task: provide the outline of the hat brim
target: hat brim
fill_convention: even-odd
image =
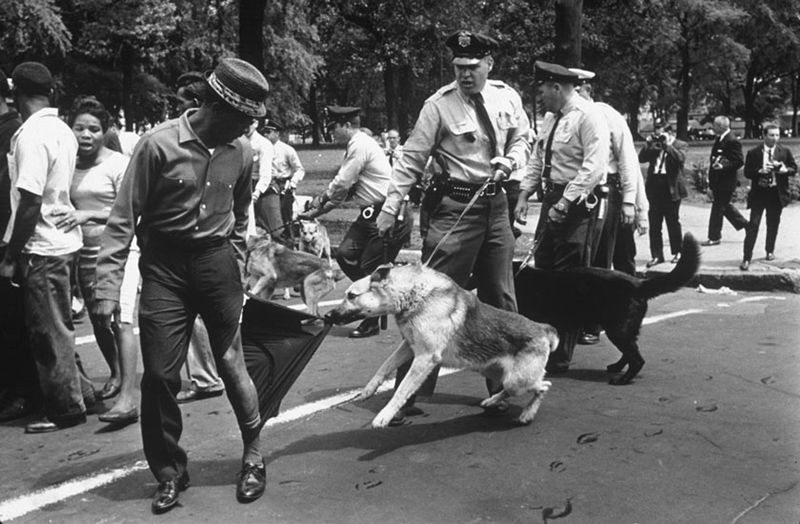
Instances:
[[[250,99],[246,99],[237,94],[222,84],[216,77],[213,71],[209,71],[204,74],[206,80],[206,84],[226,103],[235,110],[249,117],[256,118],[261,118],[267,115],[266,106],[264,101],[257,101]]]
[[[479,64],[482,59],[473,57],[455,57],[451,60],[453,65],[459,65],[466,66]]]

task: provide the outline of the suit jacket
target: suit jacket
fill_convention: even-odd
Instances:
[[[794,176],[797,172],[797,166],[790,150],[777,143],[773,155],[773,161],[782,161],[788,171],[783,173],[779,172],[774,172],[779,198],[782,205],[787,206],[791,199],[789,188],[789,177]],[[759,170],[763,167],[764,146],[762,144],[749,150],[746,157],[744,172],[744,176],[752,181],[751,189],[748,195],[748,204],[753,196],[767,193],[771,188],[759,186],[757,182],[760,176]]]
[[[733,192],[738,184],[737,173],[744,163],[744,158],[741,144],[737,138],[729,131],[722,140],[716,139],[711,152],[709,166],[709,186],[712,191],[728,191]],[[717,158],[722,167],[716,170],[713,166]]]
[[[688,143],[676,139],[670,146],[666,146],[665,168],[669,186],[671,200],[676,201],[686,197],[687,193],[683,180],[685,156],[688,149]],[[645,185],[645,190],[649,199],[654,186],[654,181],[659,175],[654,175],[660,157],[661,149],[656,147],[653,143],[648,142],[639,154],[639,159],[640,163],[649,163]]]

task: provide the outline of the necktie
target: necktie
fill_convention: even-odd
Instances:
[[[497,156],[497,142],[493,126],[487,111],[485,107],[482,95],[479,93],[472,96],[479,122],[484,131],[488,136],[490,144],[490,158]]]
[[[768,148],[768,160],[771,164],[773,160],[773,152],[771,147],[769,150]]]
[[[555,119],[546,143],[544,161],[544,169],[542,175],[542,179],[550,179],[552,152],[552,144],[554,139],[554,135],[559,122],[563,115],[559,110],[555,115]]]

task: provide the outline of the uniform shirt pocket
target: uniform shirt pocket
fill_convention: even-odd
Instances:
[[[462,138],[471,142],[475,141],[478,128],[476,123],[471,121],[462,121],[451,124],[448,126],[449,132],[457,138]]]
[[[570,141],[574,133],[573,127],[570,121],[562,118],[557,127],[555,131],[554,138],[554,142],[566,143]]]

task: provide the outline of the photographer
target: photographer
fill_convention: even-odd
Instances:
[[[650,224],[649,237],[651,260],[645,265],[649,268],[664,262],[662,231],[662,221],[666,222],[672,256],[671,262],[675,263],[679,260],[682,240],[682,234],[679,213],[681,200],[688,195],[682,179],[686,152],[689,145],[675,138],[670,125],[660,118],[654,120],[654,133],[646,139],[646,144],[639,154],[639,163],[649,163],[645,186],[645,190],[649,205],[648,219]]]
[[[789,149],[778,144],[780,133],[780,127],[772,122],[763,126],[763,143],[747,152],[744,170],[745,177],[753,181],[747,200],[750,211],[750,225],[747,229],[744,244],[743,260],[739,268],[748,271],[763,212],[766,211],[767,229],[765,247],[767,261],[775,259],[774,251],[782,210],[790,201],[788,178],[796,174],[797,168],[794,158]]]

